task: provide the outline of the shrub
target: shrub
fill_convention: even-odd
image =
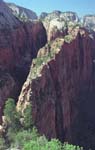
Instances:
[[[38,132],[37,134],[37,130],[34,126],[32,130],[22,130],[18,132],[15,134],[14,134],[10,136],[14,138],[13,139],[11,142],[11,147],[17,147],[21,149],[23,148],[24,144],[32,140],[35,140],[35,142],[38,136],[39,138]]]
[[[63,148],[63,150],[83,150],[83,148],[78,146],[72,145],[73,144],[64,143]]]
[[[29,141],[31,142],[25,143],[24,148],[24,150],[83,150],[83,148],[78,146],[75,146],[71,144],[66,143],[62,144],[59,140],[55,139],[53,139],[50,141],[47,140],[45,136],[41,136],[43,137],[39,137],[36,141],[34,140]]]
[[[6,134],[6,138],[8,142],[8,143],[13,143],[16,135],[17,134],[11,127],[9,128],[8,129]],[[9,145],[10,145],[11,144],[9,144]]]
[[[58,140],[54,139],[53,139],[50,141],[49,141],[44,137],[46,136],[41,136],[43,137],[39,137],[36,141],[33,140],[25,144],[24,149],[25,150],[62,150],[62,145]]]

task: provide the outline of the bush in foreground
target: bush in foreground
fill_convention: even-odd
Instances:
[[[60,142],[56,139],[51,139],[53,140],[49,141],[43,136],[41,137],[40,137],[35,141],[33,140],[29,142],[25,143],[24,148],[24,150],[62,150],[62,146],[61,142]]]
[[[7,102],[6,100],[4,111],[4,116],[5,116],[7,120],[7,125],[8,123],[5,134],[5,139],[3,138],[0,139],[0,150],[6,150],[5,144],[9,149],[10,150],[12,149],[17,150],[15,149],[24,150],[83,150],[83,148],[81,148],[78,146],[74,146],[67,143],[62,144],[58,139],[51,139],[50,141],[44,136],[40,136],[38,133],[37,129],[34,127],[33,126],[32,115],[32,111],[31,106],[29,106],[25,109],[24,114],[24,123],[22,127],[19,120],[20,118],[20,114],[16,111],[15,102],[13,99],[9,98]]]

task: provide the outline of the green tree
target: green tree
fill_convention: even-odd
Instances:
[[[21,130],[16,133],[13,133],[13,131],[10,135],[10,132],[8,135],[11,142],[11,147],[14,148],[12,147],[16,148],[19,147],[17,148],[23,149],[25,143],[30,142],[28,141],[35,140],[36,141],[39,136],[36,128],[34,126],[32,130]]]
[[[62,144],[59,140],[55,139],[53,139],[50,141],[47,140],[45,136],[41,136],[43,137],[40,137],[36,140],[32,140],[25,143],[24,148],[24,150],[83,150],[83,148],[81,147],[66,143]]]
[[[14,129],[18,129],[20,125],[19,119],[19,115],[17,111],[16,110],[15,102],[14,99],[10,98],[9,97],[5,104],[4,113],[4,117],[5,115],[8,125],[8,127],[11,127],[14,131]]]
[[[28,105],[24,111],[24,128],[27,129],[32,128],[33,127],[32,114],[32,109],[31,105]]]
[[[62,150],[62,146],[61,142],[58,141],[60,140],[54,139],[53,139],[50,141],[47,140],[45,136],[41,136],[43,137],[40,137],[36,140],[31,140],[31,141],[26,143],[24,147],[24,150]]]
[[[4,138],[0,138],[0,150],[5,150],[6,148],[6,146]]]
[[[15,111],[15,103],[13,99],[12,98],[8,98],[8,99],[5,104],[4,112],[4,116],[6,116],[7,121],[10,123],[12,123],[13,119],[14,121]]]

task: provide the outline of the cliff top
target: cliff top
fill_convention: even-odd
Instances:
[[[20,25],[20,21],[12,14],[10,8],[5,4],[7,3],[5,3],[1,0],[0,3],[0,28],[11,28],[9,27],[13,28],[19,25]]]

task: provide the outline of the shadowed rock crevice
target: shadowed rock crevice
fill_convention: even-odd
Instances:
[[[11,74],[15,80],[18,85],[19,89],[19,93],[17,93],[17,97],[20,94],[21,88],[27,77],[29,73],[31,62],[32,64],[32,59],[35,58],[36,58],[37,54],[39,49],[45,45],[47,41],[47,38],[45,28],[44,28],[42,23],[38,22],[33,22],[35,23],[28,22],[30,23],[25,23],[23,26],[25,36],[24,34],[24,43],[23,47],[21,47],[19,48],[19,57],[21,57],[14,65],[14,66],[10,71]],[[15,52],[15,47],[13,49]],[[18,56],[14,56],[17,58]]]
[[[65,138],[64,124],[63,109],[65,108],[62,108],[62,105],[60,100],[62,96],[60,84],[57,82],[57,79],[54,79],[54,74],[53,76],[54,71],[53,73],[52,70],[51,65],[49,65],[49,68],[52,79],[54,85],[55,95],[56,93],[55,106],[55,125],[56,135],[58,139],[61,139],[59,140],[63,142]]]
[[[65,108],[62,108],[62,105],[60,101],[60,94],[58,86],[58,84],[55,86],[57,87],[56,90],[56,95],[55,108],[55,125],[57,136],[57,138],[61,140],[63,142],[65,138],[64,124],[63,110]]]
[[[80,62],[80,66],[83,67],[84,61],[84,56],[83,43],[83,39],[80,34],[79,32],[78,37],[80,39],[79,42],[79,46],[78,46],[80,50],[80,55],[79,53],[80,59],[79,57]]]

